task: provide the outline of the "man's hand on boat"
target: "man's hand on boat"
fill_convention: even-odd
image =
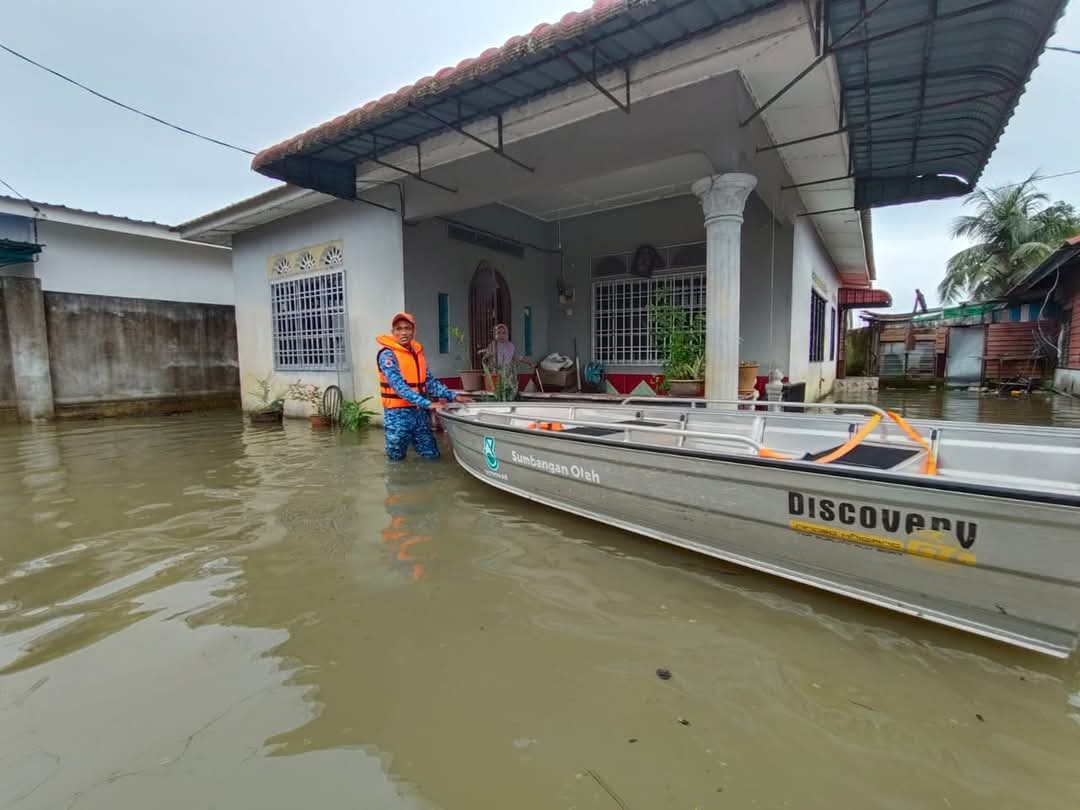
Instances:
[[[459,395],[451,402],[441,400],[431,402],[429,409],[433,411],[437,411],[445,409],[447,406],[458,403],[463,404],[470,404],[475,401],[472,397],[465,395]]]

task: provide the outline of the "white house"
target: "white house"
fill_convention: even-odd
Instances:
[[[180,410],[235,404],[239,399],[230,255],[227,249],[183,241],[170,226],[10,197],[0,197],[0,418],[38,418]]]
[[[916,0],[894,0],[868,8],[856,0],[821,2],[746,0],[598,0],[592,7],[452,66],[258,154],[252,167],[287,184],[180,226],[183,238],[233,247],[241,386],[272,372],[322,385],[339,384],[348,396],[376,395],[375,338],[401,308],[413,312],[436,373],[450,379],[475,360],[456,357],[448,329],[456,325],[469,335],[469,353],[487,340],[493,323],[506,321],[517,347],[538,358],[553,351],[605,363],[610,390],[642,390],[663,362],[648,335],[647,308],[663,290],[706,319],[707,396],[733,400],[740,360],[783,372],[807,400],[828,395],[835,378],[847,308],[889,304],[887,292],[873,289],[870,208],[966,193],[975,185],[1061,8],[1048,0],[1002,4],[959,0],[946,8]]]

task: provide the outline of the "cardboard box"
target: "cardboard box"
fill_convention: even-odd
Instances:
[[[577,374],[575,366],[562,371],[551,371],[540,368],[539,371],[540,380],[545,390],[553,389],[572,390],[577,390]]]

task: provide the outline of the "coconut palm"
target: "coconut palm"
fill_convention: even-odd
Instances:
[[[945,275],[937,290],[942,303],[952,303],[962,296],[978,301],[993,299],[1005,293],[1029,270],[1060,246],[1063,240],[1080,231],[1080,218],[1072,206],[1063,202],[1050,203],[1049,196],[1036,189],[1037,176],[1033,175],[1020,183],[977,190],[965,198],[964,203],[976,205],[976,214],[958,217],[951,227],[951,236],[975,239],[976,244],[952,256],[948,261]]]

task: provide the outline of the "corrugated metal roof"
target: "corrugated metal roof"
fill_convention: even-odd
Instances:
[[[1025,298],[1034,292],[1056,272],[1063,269],[1072,272],[1080,271],[1080,234],[1069,239],[1041,263],[1030,271],[1024,278],[1002,297],[1006,300],[1013,300]]]
[[[129,223],[135,225],[151,226],[168,230],[168,225],[156,221],[137,219],[125,216],[78,208],[56,203],[51,203],[6,195],[0,195],[0,201],[9,203],[19,208],[26,207],[25,215],[32,218],[36,214],[41,214],[40,209],[46,208],[69,213],[103,218],[120,223]]]
[[[831,50],[836,60],[855,179],[856,209],[965,194],[971,191],[989,159],[1066,0],[829,0],[826,4]],[[259,173],[347,199],[355,195],[355,164],[449,130],[449,120],[460,125],[485,118],[583,79],[566,58],[588,71],[595,46],[602,52],[601,69],[627,67],[639,59],[779,4],[776,0],[597,0],[587,11],[571,14],[448,68],[257,154],[251,166]]]
[[[856,209],[959,195],[971,192],[988,161],[1065,4],[1065,0],[831,0],[827,4],[829,25],[834,42],[849,30],[849,36],[834,45],[852,153]]]

